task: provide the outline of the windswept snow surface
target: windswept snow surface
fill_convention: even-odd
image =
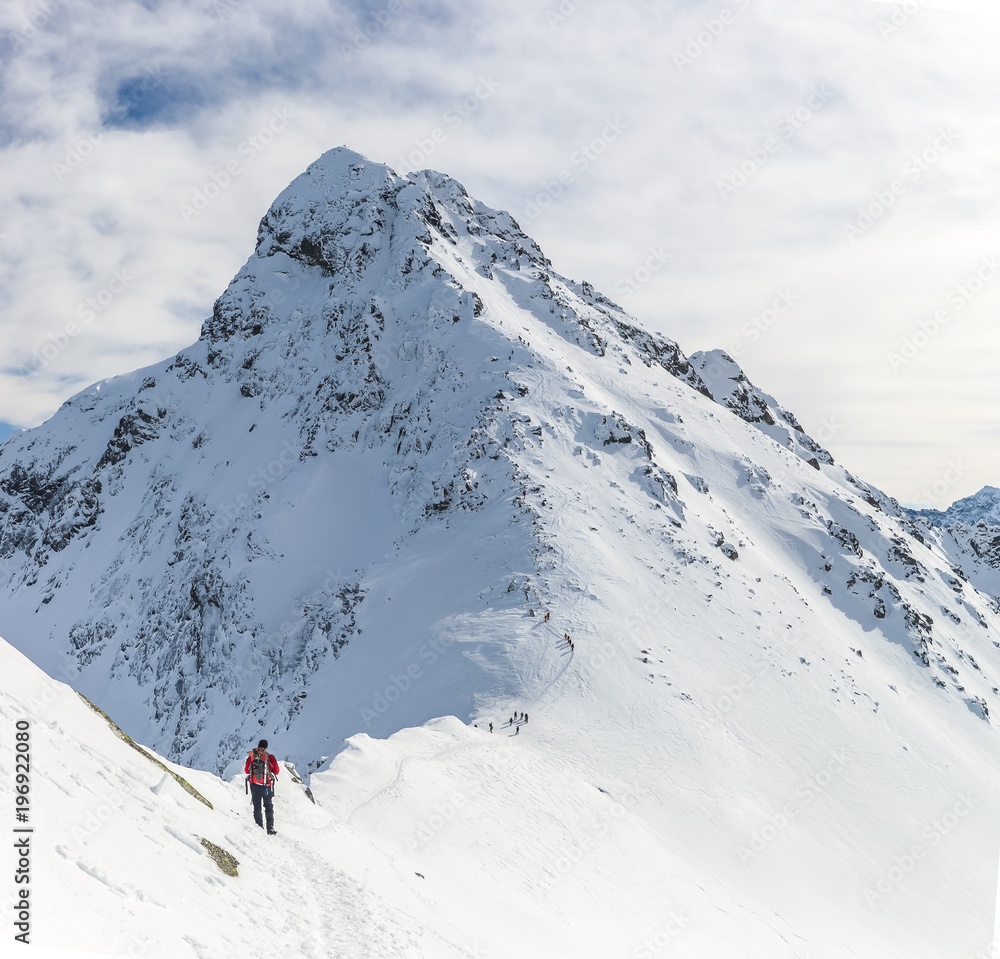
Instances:
[[[210,812],[120,741],[74,696],[5,647],[4,722],[30,715],[38,754],[38,941],[77,948],[81,916],[120,954],[215,957],[247,953],[364,956],[540,956],[972,959],[992,938],[999,847],[995,727],[1000,680],[997,595],[958,566],[944,537],[848,472],[721,351],[686,358],[672,341],[651,335],[588,285],[562,278],[507,214],[489,210],[440,173],[402,177],[345,149],[327,153],[277,199],[261,223],[257,250],[217,304],[196,345],[161,365],[99,384],[73,398],[46,424],[0,447],[0,612],[7,641],[96,701],[131,735],[177,762],[212,771],[183,774],[217,806]],[[278,837],[268,840],[250,824],[240,773],[247,748],[261,736],[308,777],[316,805],[285,781],[278,792]],[[240,878],[225,878],[191,837],[199,835],[240,858]],[[517,732],[501,724],[523,709],[531,720]],[[88,834],[87,815],[113,812]]]

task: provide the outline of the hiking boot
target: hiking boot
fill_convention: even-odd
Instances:
[[[272,828],[271,828],[267,830],[267,834],[270,835],[277,835],[276,831]]]

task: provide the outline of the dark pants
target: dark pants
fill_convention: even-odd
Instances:
[[[261,808],[262,801],[266,817],[267,830],[271,831],[273,827],[273,819],[272,790],[264,785],[251,782],[250,787],[253,805],[254,818],[257,825],[263,827]]]

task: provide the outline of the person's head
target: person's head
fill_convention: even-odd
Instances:
[[[261,739],[258,744],[258,748],[264,748],[264,749],[268,748],[268,741],[265,739]]]

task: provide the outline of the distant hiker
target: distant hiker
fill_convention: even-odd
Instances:
[[[544,618],[544,622],[548,622],[550,617],[550,613],[547,611],[545,614]]]
[[[518,735],[519,733],[520,726],[517,726],[515,731],[515,735]]]
[[[526,712],[524,715],[524,720],[526,724],[528,720],[528,715]]]
[[[276,758],[267,752],[268,744],[267,739],[261,739],[257,747],[251,750],[245,765],[246,781],[251,791],[255,823],[260,827],[264,827],[261,810],[262,802],[266,818],[266,830],[269,835],[275,835],[272,802],[275,778],[280,772]]]
[[[529,609],[529,617],[534,617],[535,615],[534,611],[533,609]]]
[[[491,721],[489,724],[489,730],[492,735],[493,732],[493,724]]]

